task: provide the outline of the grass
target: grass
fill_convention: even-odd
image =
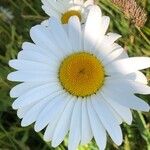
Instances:
[[[29,35],[29,31],[32,26],[39,23],[48,17],[44,13],[41,8],[41,2],[36,0],[0,0],[0,7],[6,8],[10,10],[14,17],[12,20],[6,20],[3,15],[0,11],[0,150],[53,150],[50,143],[45,143],[42,139],[42,133],[37,133],[33,131],[33,126],[31,126],[24,128],[20,126],[20,121],[16,115],[16,111],[12,110],[11,105],[13,100],[9,96],[9,91],[15,84],[6,80],[6,78],[8,73],[12,71],[8,66],[8,61],[13,58],[16,58],[17,53],[21,50],[21,46],[24,41],[31,41]],[[118,41],[127,51],[130,56],[150,56],[150,39],[148,38],[150,35],[150,18],[145,25],[141,30],[133,25],[130,20],[126,19],[122,12],[117,8],[111,4],[110,0],[101,0],[99,3],[105,15],[109,15],[111,19],[111,23],[108,31],[116,32],[122,35],[122,38]],[[119,147],[113,144],[109,138],[106,150],[150,150],[150,113],[142,113],[133,111],[134,120],[131,126],[124,124],[122,126],[124,138],[123,144]],[[79,147],[79,150],[98,150],[94,140],[90,144],[83,146]],[[150,0],[141,0],[143,1],[138,1],[141,6],[144,7],[148,14],[150,14]],[[67,138],[57,149],[55,150],[63,150],[67,149]],[[148,79],[150,79],[150,70],[146,69],[144,72]],[[145,96],[139,95],[146,101],[150,100],[150,96]]]

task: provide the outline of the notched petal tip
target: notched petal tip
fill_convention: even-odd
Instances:
[[[18,108],[18,106],[15,100],[12,105],[12,108],[15,110],[19,109]]]
[[[9,60],[8,64],[11,68],[12,61],[13,60]]]
[[[56,142],[57,141],[52,141],[52,147],[56,148],[58,145]]]
[[[145,101],[145,105],[142,109],[141,107],[141,111],[145,112],[149,112],[150,110],[150,108],[149,103],[148,105]]]
[[[9,73],[7,76],[7,80],[12,81],[13,81],[12,77],[12,73]]]
[[[44,133],[43,139],[44,141],[49,142],[52,140],[50,139],[46,136],[45,135]],[[54,147],[53,144],[52,147]],[[36,132],[37,132],[37,131],[36,130]]]
[[[8,64],[9,64],[10,67],[15,68],[17,60],[18,59],[12,59],[14,60],[10,60]]]
[[[40,127],[39,123],[36,122],[34,126],[34,130],[37,132],[40,132],[43,128]]]
[[[16,98],[16,96],[14,92],[13,88],[11,89],[9,94],[11,98]]]
[[[46,130],[43,136],[43,140],[47,142],[49,142],[53,140],[46,134]],[[54,147],[53,145],[52,147]],[[51,144],[52,144],[52,143],[51,142]]]
[[[22,127],[27,127],[29,125],[31,124],[27,124],[29,123],[25,121],[27,120],[22,119],[21,124]]]
[[[39,31],[41,27],[45,27],[41,25],[36,25],[32,27],[31,28],[29,32],[30,32],[31,39],[32,37],[34,34],[34,33]]]

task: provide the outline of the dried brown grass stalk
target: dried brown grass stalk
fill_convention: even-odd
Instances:
[[[120,7],[128,18],[132,19],[132,20],[136,26],[141,27],[143,27],[145,23],[147,20],[147,15],[145,11],[137,4],[135,0],[111,0],[116,6]]]

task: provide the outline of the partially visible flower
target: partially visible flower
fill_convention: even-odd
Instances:
[[[143,27],[145,23],[147,20],[147,15],[145,11],[137,4],[135,0],[111,0],[114,4],[121,8],[125,14],[128,18],[132,19],[133,23],[137,26],[139,27]]]
[[[8,9],[1,6],[0,7],[0,17],[3,21],[10,22],[14,17],[12,12]]]
[[[73,16],[77,16],[83,24],[85,21],[86,17],[89,10],[90,6],[94,5],[94,0],[87,0],[85,3],[84,0],[42,0],[43,5],[42,7],[45,12],[51,17],[54,17],[61,21],[62,24],[67,24],[70,17]]]
[[[33,27],[30,32],[30,35],[35,44],[27,42],[23,43],[22,50],[18,55],[18,59],[9,61],[10,66],[17,70],[8,75],[8,79],[12,81],[22,82],[13,88],[10,93],[11,97],[16,98],[12,106],[13,108],[18,110],[18,117],[22,119],[21,126],[27,126],[35,122],[34,129],[38,132],[45,128],[44,140],[48,141],[52,141],[52,146],[57,147],[69,132],[68,149],[71,150],[76,150],[79,144],[87,144],[94,137],[96,142],[98,145],[100,150],[104,150],[107,142],[107,132],[114,142],[118,145],[122,144],[123,137],[120,125],[123,122],[130,124],[132,123],[132,114],[130,109],[133,109],[143,111],[149,111],[149,105],[139,98],[135,96],[135,93],[144,94],[150,94],[150,88],[147,84],[147,80],[143,73],[140,72],[140,70],[150,67],[150,58],[144,57],[137,57],[129,58],[123,48],[114,42],[121,36],[115,33],[110,33],[106,34],[110,19],[106,16],[102,16],[100,8],[97,6],[93,6],[90,10],[84,26],[82,27],[78,17],[71,17],[65,29],[63,25],[55,18],[51,18],[47,27],[40,25]]]

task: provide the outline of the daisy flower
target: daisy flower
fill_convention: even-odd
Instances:
[[[143,111],[149,111],[149,105],[139,98],[134,95],[135,93],[144,94],[150,94],[150,88],[147,84],[147,80],[143,73],[138,70],[141,70],[150,67],[150,58],[144,57],[135,57],[129,58],[124,49],[115,42],[120,36],[120,35],[113,33],[105,34],[109,24],[109,17],[103,16],[99,7],[94,5],[90,10],[85,25],[81,27],[81,24],[78,17],[75,16],[70,18],[65,31],[63,26],[57,19],[53,18],[49,19],[49,23],[48,27],[37,25],[31,28],[30,35],[34,43],[24,42],[22,48],[23,50],[18,54],[18,58],[9,62],[10,66],[17,70],[8,75],[8,79],[12,81],[22,82],[13,88],[10,92],[11,97],[16,99],[13,104],[12,107],[17,110],[18,117],[22,119],[21,126],[27,126],[35,122],[34,129],[38,132],[45,128],[44,139],[46,141],[52,141],[52,146],[57,147],[69,132],[68,146],[69,150],[75,150],[79,144],[86,144],[90,142],[93,137],[101,150],[105,150],[107,139],[107,132],[112,140],[118,145],[122,144],[123,137],[120,125],[123,121],[131,125],[132,119],[131,109]]]
[[[43,5],[42,7],[46,14],[47,14],[51,17],[54,17],[61,21],[62,24],[67,24],[70,17],[73,16],[77,16],[83,24],[85,21],[86,17],[89,10],[90,6],[94,5],[94,0],[87,0],[85,3],[84,0],[42,0]]]

